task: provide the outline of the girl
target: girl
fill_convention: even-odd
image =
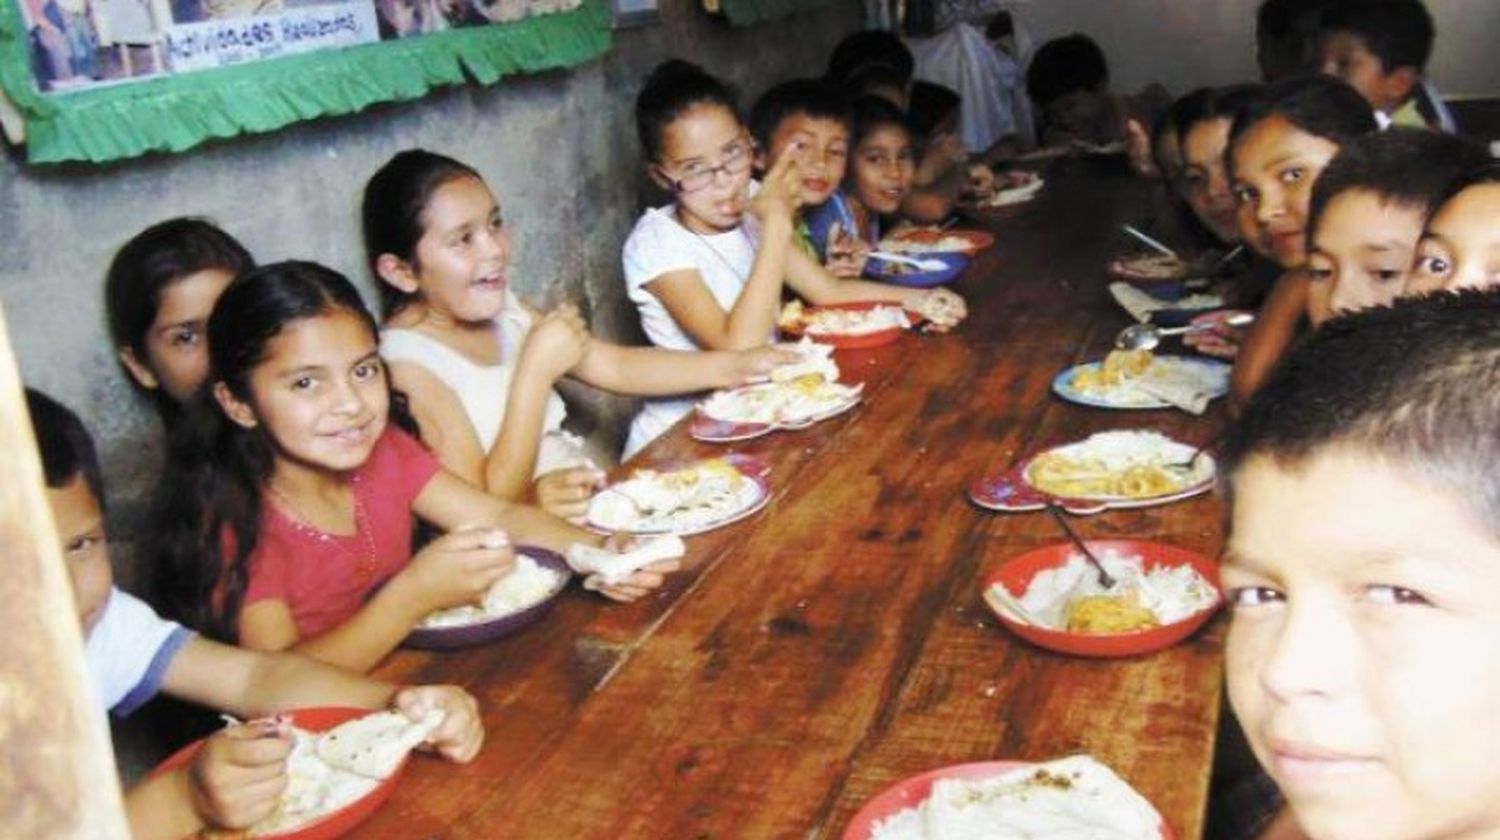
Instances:
[[[191,625],[257,650],[291,649],[357,672],[366,671],[386,655],[429,611],[476,600],[514,565],[507,535],[563,552],[570,544],[600,540],[538,510],[498,501],[448,472],[409,435],[390,425],[392,402],[376,344],[376,326],[351,284],[338,273],[311,263],[288,262],[267,266],[244,275],[226,289],[210,319],[211,399],[220,411],[194,411],[192,418],[210,425],[195,438],[212,443],[196,452],[176,451],[165,478],[167,503],[153,528],[167,610]],[[411,555],[412,514],[450,533]],[[627,600],[662,582],[654,571],[606,594]]]
[[[1377,129],[1372,112],[1357,91],[1335,78],[1315,76],[1273,84],[1241,109],[1231,129],[1227,157],[1238,204],[1241,239],[1276,262],[1283,269],[1239,352],[1233,375],[1232,394],[1240,405],[1259,387],[1299,331],[1306,316],[1308,300],[1306,222],[1312,185],[1344,141]]]
[[[752,189],[750,170],[755,152],[728,88],[696,67],[680,61],[668,61],[654,70],[636,103],[637,126],[652,180],[674,193],[676,203],[644,213],[624,246],[623,261],[629,296],[640,310],[644,331],[657,346],[683,350],[742,349],[764,345],[773,338],[783,283],[813,304],[876,300],[892,301],[919,312],[941,328],[952,327],[965,313],[962,300],[947,290],[921,291],[862,281],[836,279],[792,243],[801,190],[794,145],[772,164],[758,192]],[[692,407],[686,400],[650,400],[633,422],[626,448],[627,457],[666,430]]]
[[[425,440],[449,471],[503,499],[520,499],[531,489],[542,507],[561,517],[581,517],[604,474],[587,463],[578,440],[561,429],[566,409],[552,385],[567,375],[618,393],[654,395],[683,393],[740,384],[795,356],[770,346],[747,351],[697,354],[618,346],[591,337],[574,307],[566,305],[543,317],[532,311],[508,288],[509,239],[496,199],[477,172],[460,162],[422,150],[399,153],[373,176],[364,191],[363,214],[367,255],[380,283],[386,318],[380,346],[396,387],[408,395]]]
[[[853,141],[853,157],[847,180],[847,189],[854,218],[861,236],[873,247],[880,241],[883,218],[896,218],[911,194],[916,170],[916,158],[912,136],[903,113],[879,97],[863,97],[855,102]]]
[[[254,267],[252,256],[238,241],[204,218],[174,218],[149,227],[123,245],[110,263],[104,287],[109,330],[120,360],[133,383],[151,395],[160,416],[169,428],[177,425],[182,406],[199,389],[208,374],[206,323],[216,300],[232,279]]]

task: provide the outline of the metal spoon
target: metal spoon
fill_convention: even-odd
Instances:
[[[1107,590],[1115,587],[1116,581],[1105,569],[1103,565],[1087,546],[1085,542],[1077,535],[1068,523],[1062,508],[1054,502],[1047,505],[1047,511],[1074,544],[1083,554],[1096,571],[1100,585]]]
[[[872,251],[868,253],[868,257],[889,262],[909,265],[921,271],[938,271],[947,268],[947,263],[937,259],[922,259],[881,251]]]
[[[1210,331],[1221,324],[1234,327],[1247,326],[1256,319],[1252,313],[1238,313],[1218,322],[1197,323],[1178,327],[1161,327],[1151,324],[1134,324],[1121,331],[1115,341],[1115,348],[1123,350],[1152,350],[1159,345],[1163,337]]]

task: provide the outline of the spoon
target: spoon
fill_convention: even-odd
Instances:
[[[1115,340],[1115,348],[1123,350],[1152,350],[1159,345],[1163,337],[1210,331],[1221,324],[1233,327],[1240,327],[1248,325],[1254,321],[1255,317],[1252,313],[1238,313],[1218,322],[1210,322],[1193,324],[1177,327],[1161,327],[1151,324],[1134,324],[1122,330]]]
[[[909,265],[921,271],[938,271],[947,268],[947,263],[937,259],[922,259],[881,251],[872,251],[868,253],[868,257],[878,259],[889,262]]]
[[[1060,506],[1054,502],[1047,505],[1047,511],[1074,544],[1083,554],[1096,571],[1100,585],[1106,590],[1114,588],[1116,581],[1105,569],[1103,565],[1071,527],[1066,520],[1065,514]]]

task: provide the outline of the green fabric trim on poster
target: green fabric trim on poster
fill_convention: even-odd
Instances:
[[[30,50],[17,0],[9,0],[0,16],[0,85],[26,117],[27,155],[31,163],[74,161],[106,162],[158,151],[180,152],[210,139],[274,130],[300,120],[359,111],[375,103],[419,98],[435,86],[475,81],[488,85],[507,75],[560,68],[585,62],[606,52],[611,43],[610,17],[605,0],[584,0],[579,9],[506,23],[454,29],[407,39],[370,44],[72,92],[42,93],[32,79]]]
[[[750,26],[794,14],[817,10],[834,4],[838,0],[721,0],[721,9],[731,24],[738,26]]]

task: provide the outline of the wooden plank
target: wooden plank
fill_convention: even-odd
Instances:
[[[0,676],[0,752],[7,769],[0,773],[0,836],[19,838],[129,838],[104,715],[87,686],[80,623],[45,490],[42,469],[4,319],[0,312],[0,480],[0,557],[5,557],[6,571],[0,578],[0,622],[7,640]]]

